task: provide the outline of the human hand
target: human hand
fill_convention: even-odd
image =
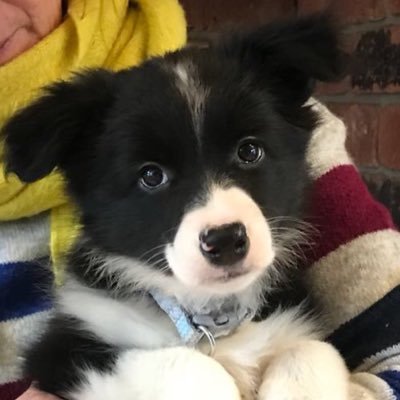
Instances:
[[[60,400],[59,398],[53,395],[40,391],[33,387],[31,387],[19,397],[18,396],[17,400]]]

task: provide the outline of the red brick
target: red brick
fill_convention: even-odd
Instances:
[[[329,0],[298,0],[297,5],[299,14],[307,14],[322,10],[326,8],[330,2]]]
[[[204,9],[205,8],[201,6],[201,2],[194,0],[180,0],[181,5],[184,9],[189,30],[193,30],[192,29],[200,31],[203,30],[203,26],[205,22]]]
[[[351,91],[355,94],[368,93],[378,93],[391,94],[400,92],[400,86],[396,84],[389,84],[383,88],[376,84],[374,84],[372,89],[364,89],[357,87],[353,87]]]
[[[382,19],[386,16],[384,4],[384,0],[298,0],[298,12],[301,14],[306,14],[312,12],[326,9],[330,9],[339,19],[341,21],[346,24],[355,23],[360,23],[370,21],[374,21]]]
[[[386,0],[386,4],[387,10],[390,14],[397,15],[399,15],[400,13],[400,0]]]
[[[396,169],[400,169],[400,105],[393,105],[384,107],[380,111],[380,119],[378,135],[378,160],[380,164],[386,167]]]
[[[391,34],[391,43],[394,44],[400,44],[400,26],[391,26],[389,30],[390,30]]]
[[[332,103],[328,106],[333,112],[343,119],[347,127],[348,131],[346,146],[357,164],[362,165],[375,165],[377,160],[376,153],[376,136],[378,129],[378,115],[379,107],[372,105],[350,104],[342,104]]]
[[[198,31],[217,31],[223,29],[227,29],[254,26],[282,17],[286,17],[295,14],[295,6],[293,0],[191,0],[180,0],[185,10],[188,23],[190,29]]]
[[[329,83],[323,82],[319,82],[317,85],[316,90],[316,94],[319,95],[327,95],[340,94],[344,94],[351,90],[351,78],[348,76],[339,82]]]
[[[338,7],[336,7],[336,11],[343,22],[348,23],[360,23],[370,21],[374,21],[382,19],[386,16],[386,14],[383,0],[335,0],[334,3],[338,3]]]

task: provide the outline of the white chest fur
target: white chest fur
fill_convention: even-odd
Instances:
[[[76,281],[70,280],[60,291],[58,299],[58,309],[62,312],[82,320],[85,328],[94,333],[106,342],[119,347],[150,349],[173,346],[179,344],[179,337],[173,324],[167,316],[145,297],[136,297],[135,299],[117,300],[109,297],[101,291],[83,286]]]

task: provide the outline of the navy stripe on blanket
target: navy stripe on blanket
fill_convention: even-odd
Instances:
[[[352,370],[361,364],[363,360],[387,348],[400,343],[400,286],[398,286],[368,309],[350,321],[344,324],[333,333],[327,340],[333,344],[340,352],[344,358],[350,370]]]
[[[378,376],[382,379],[390,386],[393,391],[394,398],[397,400],[400,400],[400,371],[390,370],[389,370],[378,374],[376,375]]]
[[[37,312],[46,310],[50,308],[52,304],[50,295],[53,278],[52,274],[49,268],[45,267],[43,261],[32,261],[30,262],[20,262],[0,264],[0,321],[4,321],[9,319],[22,317]]]

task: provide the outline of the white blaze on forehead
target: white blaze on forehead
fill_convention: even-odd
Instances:
[[[202,85],[198,74],[198,70],[193,63],[188,61],[186,62],[180,62],[174,66],[174,72],[176,76],[176,84],[179,91],[186,100],[188,104],[192,117],[193,124],[196,134],[200,136],[203,117],[203,112],[206,99],[209,93],[209,89]]]
[[[167,249],[168,262],[176,277],[186,284],[192,286],[206,284],[224,277],[226,270],[210,265],[202,255],[199,248],[199,235],[204,229],[237,222],[244,224],[249,240],[249,251],[243,262],[242,267],[249,272],[240,283],[241,278],[237,278],[237,283],[242,289],[253,281],[271,264],[275,256],[275,251],[273,247],[271,231],[266,220],[259,207],[249,195],[238,187],[222,188],[214,185],[210,190],[207,203],[187,213],[182,220],[172,246]],[[229,283],[225,281],[224,285],[229,289]]]

